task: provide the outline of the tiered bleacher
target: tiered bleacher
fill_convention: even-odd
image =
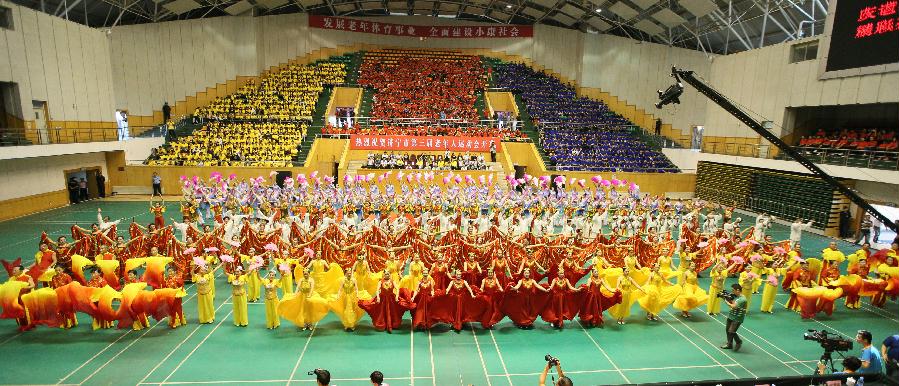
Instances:
[[[835,224],[839,208],[846,202],[844,197],[836,193],[830,185],[820,179],[801,174],[726,164],[700,161],[697,168],[696,195],[699,198],[751,211],[768,213],[783,219],[791,220],[797,218],[812,220],[816,228],[824,228]]]
[[[375,89],[371,114],[373,119],[408,118],[427,118],[435,120],[451,119],[474,123],[479,119],[475,103],[478,93],[482,92],[486,84],[486,74],[479,57],[449,52],[434,52],[411,50],[377,50],[367,52],[361,66],[360,85]]]
[[[601,102],[577,96],[575,90],[552,76],[536,71],[525,65],[514,63],[501,63],[494,66],[493,81],[496,87],[508,89],[520,94],[526,105],[528,114],[542,128],[540,144],[557,170],[627,171],[644,172],[677,172],[677,168],[659,151],[652,148],[632,134],[632,123],[611,111]]]
[[[151,165],[206,166],[290,166],[298,151],[298,147],[304,138],[319,96],[325,86],[343,83],[346,76],[346,67],[345,63],[320,62],[312,65],[292,65],[263,77],[259,83],[251,82],[241,88],[235,94],[218,98],[208,106],[198,109],[195,115],[204,118],[207,123],[189,135],[180,138],[157,150],[147,163]]]

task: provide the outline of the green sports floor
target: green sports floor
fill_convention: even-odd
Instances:
[[[190,286],[184,307],[189,325],[173,330],[156,321],[146,330],[91,330],[89,317],[79,314],[81,325],[69,331],[42,327],[20,334],[13,320],[0,320],[0,384],[171,385],[239,384],[256,385],[315,384],[307,372],[315,368],[329,368],[335,385],[366,385],[369,372],[381,369],[390,385],[534,385],[545,363],[543,357],[548,353],[559,357],[567,374],[579,385],[618,384],[810,374],[822,351],[816,343],[801,339],[807,329],[825,329],[851,336],[860,329],[872,330],[876,342],[899,331],[899,303],[889,300],[884,310],[865,304],[861,310],[847,310],[839,300],[834,316],[802,321],[796,313],[783,309],[787,295],[778,295],[780,306],[772,316],[758,312],[758,297],[740,333],[745,343],[739,353],[719,349],[724,337],[725,316],[711,317],[697,309],[691,319],[683,319],[672,310],[663,314],[658,322],[646,321],[637,305],[626,326],[608,323],[605,328],[583,328],[574,320],[560,331],[538,321],[533,330],[518,330],[507,319],[491,330],[467,328],[457,334],[445,327],[411,333],[406,322],[403,329],[390,334],[375,331],[365,317],[354,333],[344,332],[338,319],[331,314],[312,331],[302,331],[287,322],[273,332],[264,328],[264,308],[261,303],[249,305],[250,327],[239,328],[232,325],[230,300],[224,290],[219,292],[215,324],[197,325],[195,290]],[[87,226],[95,220],[98,206],[114,218],[136,219],[143,224],[151,221],[146,202],[94,201],[0,223],[0,258],[11,259],[21,255],[30,264],[42,229],[54,235],[68,234],[71,223]],[[828,239],[807,233],[802,240],[806,255],[825,247]],[[787,238],[788,228],[777,225],[772,232],[775,239]],[[845,252],[855,251],[851,244],[840,243]],[[170,204],[168,213],[178,213],[176,204]],[[225,279],[219,276],[219,285],[224,289]]]

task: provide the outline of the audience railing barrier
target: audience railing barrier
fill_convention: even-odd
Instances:
[[[118,128],[42,128],[7,128],[0,130],[0,146],[20,146],[100,142],[108,142],[131,139],[137,137],[129,133],[140,132],[142,137],[158,137],[163,136],[164,132],[154,132],[155,126],[132,126],[128,128],[129,136],[122,139],[122,134]]]
[[[899,170],[899,152],[893,151],[863,150],[837,149],[809,147],[796,147],[797,150],[814,162],[818,163],[834,165],[878,169],[893,170]],[[786,155],[778,155],[777,159],[785,159]]]
[[[475,121],[454,118],[438,119],[422,117],[420,118],[378,118],[363,116],[350,117],[350,122],[352,126],[360,126],[364,127],[371,126],[391,125],[396,126],[429,126],[452,127],[494,127],[506,129],[512,129],[514,124],[519,131],[525,126],[521,120],[512,120],[482,119]],[[347,121],[347,117],[336,116],[336,127],[343,127]],[[334,124],[335,122],[329,120],[331,117],[326,117],[325,121]]]

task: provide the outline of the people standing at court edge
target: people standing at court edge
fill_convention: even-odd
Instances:
[[[162,182],[161,178],[158,174],[157,172],[153,172],[152,177],[152,181],[153,191],[152,196],[162,196],[161,183]]]
[[[106,178],[102,173],[102,171],[98,171],[96,178],[97,185],[98,195],[101,198],[105,198],[105,186]]]
[[[75,177],[70,177],[68,181],[67,187],[69,191],[69,195],[70,203],[75,204],[79,203],[79,183]]]
[[[862,219],[858,233],[858,236],[855,243],[860,245],[864,243],[870,243],[870,237],[872,225],[870,218],[872,217],[867,214],[864,214]]]
[[[121,110],[116,110],[115,117],[118,129],[118,140],[125,140],[129,139],[127,116],[125,112]]]
[[[492,142],[490,146],[490,152],[491,162],[496,162],[496,151],[497,151],[495,142]]]
[[[171,118],[171,108],[167,102],[167,100],[162,107],[163,119],[163,123],[168,123]]]
[[[79,197],[80,201],[85,201],[89,199],[87,183],[85,178],[81,178],[79,182]]]

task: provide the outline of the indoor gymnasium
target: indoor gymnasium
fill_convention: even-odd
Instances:
[[[896,385],[899,373],[899,19],[896,0],[407,0],[0,0],[0,310],[0,385],[478,385]]]

